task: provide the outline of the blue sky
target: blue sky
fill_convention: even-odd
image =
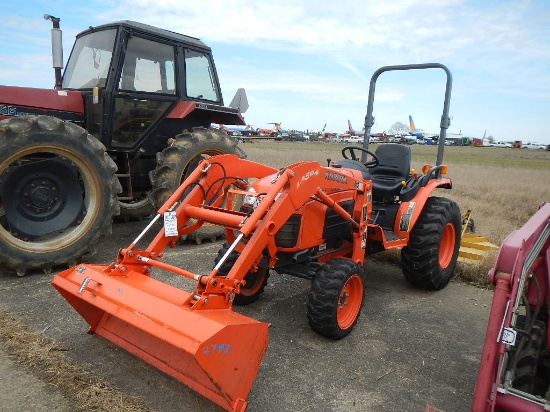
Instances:
[[[226,105],[238,88],[243,86],[247,91],[250,107],[245,116],[247,122],[256,127],[268,127],[269,122],[282,122],[283,128],[319,130],[326,124],[326,131],[345,131],[348,118],[358,131],[364,124],[370,79],[375,70],[387,65],[434,62],[445,64],[453,73],[453,87],[450,111],[452,118],[449,132],[480,138],[485,132],[497,140],[550,143],[550,0],[491,0],[477,1],[455,0],[346,0],[338,2],[321,2],[317,0],[268,1],[220,0],[187,1],[175,0],[122,0],[54,1],[29,0],[3,4],[3,21],[0,29],[0,84],[49,88],[53,87],[53,71],[51,67],[50,22],[43,19],[45,13],[61,18],[66,61],[76,34],[88,27],[122,19],[135,20],[199,38],[212,47]],[[432,132],[438,131],[442,108],[445,76],[442,70],[383,73],[377,83],[374,109],[375,123],[373,132],[388,130],[395,122],[407,123],[411,114],[417,127]]]

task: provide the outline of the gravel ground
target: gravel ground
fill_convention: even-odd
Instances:
[[[452,281],[443,291],[433,292],[420,291],[408,286],[396,264],[369,260],[365,265],[367,284],[365,302],[358,325],[348,337],[339,341],[327,340],[309,329],[305,313],[309,281],[273,273],[262,299],[252,305],[235,309],[247,316],[270,324],[268,349],[249,396],[247,411],[320,411],[423,411],[428,403],[448,412],[469,410],[492,296],[491,292]],[[10,312],[21,317],[31,330],[54,340],[75,363],[89,366],[92,372],[129,395],[141,397],[150,410],[221,411],[218,407],[178,382],[101,338],[87,334],[87,325],[49,284],[53,275],[32,274],[19,278],[12,274],[0,272],[0,305]],[[0,353],[0,409],[13,411],[74,410],[72,402],[76,394],[64,393],[48,384],[42,374],[33,374],[20,366],[17,359],[8,358],[5,347]],[[200,245],[184,244],[166,252],[165,260],[197,273],[207,273],[222,242],[205,242]],[[92,261],[103,263],[113,261],[118,249],[128,244],[144,226],[143,221],[115,225],[113,234],[102,243]]]

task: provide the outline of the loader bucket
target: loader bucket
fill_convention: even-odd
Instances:
[[[108,267],[103,265],[80,265],[57,274],[52,281],[52,285],[84,319],[90,326],[89,331],[105,338],[185,384],[192,389],[229,411],[244,411],[247,405],[246,398],[256,376],[267,346],[267,325],[234,312],[230,308],[194,310],[189,304],[191,293],[166,284],[134,270],[129,270],[120,275],[109,274]]]

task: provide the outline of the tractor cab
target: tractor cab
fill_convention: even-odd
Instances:
[[[62,88],[66,90],[78,90],[84,93],[87,110],[87,130],[105,144],[107,148],[125,152],[141,149],[149,153],[158,151],[161,143],[147,137],[154,133],[167,136],[174,135],[183,129],[180,123],[165,121],[166,114],[181,100],[190,100],[219,105],[223,104],[222,97],[210,48],[198,39],[132,21],[122,21],[91,28],[79,34],[73,47],[62,81]],[[205,117],[200,124],[207,128],[211,121]],[[197,122],[193,120],[193,126],[197,126]]]

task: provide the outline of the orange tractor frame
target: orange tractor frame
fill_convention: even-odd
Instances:
[[[460,243],[461,221],[459,207],[448,199],[430,196],[435,188],[451,188],[451,180],[442,176],[447,168],[440,162],[433,167],[425,166],[423,174],[410,173],[410,148],[394,144],[380,145],[374,154],[365,147],[347,146],[342,151],[343,159],[324,166],[316,162],[300,162],[279,170],[232,155],[219,155],[203,160],[159,210],[156,216],[128,247],[120,250],[115,261],[107,265],[81,264],[56,275],[51,283],[90,326],[89,331],[102,336],[184,383],[228,411],[243,411],[247,406],[246,398],[258,371],[267,346],[267,325],[232,311],[233,304],[248,304],[257,300],[265,288],[271,270],[310,279],[312,284],[307,303],[307,321],[313,330],[328,338],[341,339],[351,332],[357,322],[363,303],[365,284],[363,265],[366,253],[402,247],[403,272],[407,280],[415,286],[427,289],[440,289],[447,284],[455,267]],[[197,274],[162,261],[164,248],[175,247],[179,238],[200,228],[205,222],[225,227],[227,242],[220,250],[210,274]],[[448,119],[448,104],[450,93],[450,73],[443,65],[391,66],[377,70],[371,84],[365,136],[369,136],[375,80],[382,71],[432,68],[443,68],[449,75],[444,108],[444,119]],[[194,280],[194,290],[186,291],[154,279],[159,270]],[[144,250],[136,246],[158,221],[163,221],[163,227]],[[399,172],[403,163],[408,168],[404,177]],[[446,130],[442,127],[443,144]],[[404,153],[404,159],[395,157]]]

